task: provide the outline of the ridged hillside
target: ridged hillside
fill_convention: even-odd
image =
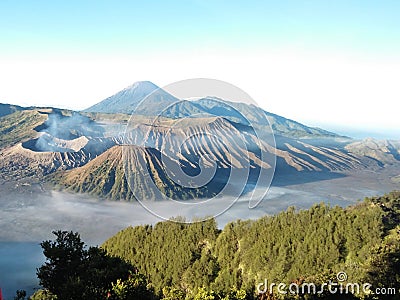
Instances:
[[[164,194],[170,197],[180,199],[188,199],[198,197],[212,196],[207,186],[196,189],[184,188],[173,182],[166,174],[161,161],[161,155],[156,149],[133,146],[114,146],[88,163],[84,166],[66,172],[56,173],[51,180],[59,186],[63,187],[68,190],[81,193],[86,193],[114,200],[134,201],[138,196],[142,200],[157,200],[154,192],[154,188],[149,184],[154,182],[159,190]],[[123,159],[123,147],[129,147],[129,156],[134,162],[131,164],[126,165],[127,161]],[[147,168],[151,177],[150,181],[145,177],[142,168]],[[125,168],[130,168],[127,172]]]

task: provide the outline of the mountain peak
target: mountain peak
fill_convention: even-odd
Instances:
[[[159,87],[150,81],[138,81],[125,88],[124,90],[134,90],[149,91],[151,92],[157,89],[159,89]]]
[[[134,112],[145,115],[150,115],[155,108],[157,112],[162,110],[178,100],[174,97],[150,81],[138,81],[115,94],[96,104],[84,110],[88,112],[115,113],[132,113]],[[141,102],[146,98],[146,105],[141,105]]]

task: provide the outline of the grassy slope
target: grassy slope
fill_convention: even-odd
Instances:
[[[42,114],[36,110],[26,110],[24,111],[17,111],[11,114],[4,116],[0,118],[0,148],[9,147],[14,145],[24,140],[35,137],[38,133],[33,129],[43,123],[47,118],[46,114]]]

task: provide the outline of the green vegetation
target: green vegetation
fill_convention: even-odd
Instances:
[[[2,117],[13,113],[17,111],[24,110],[24,108],[17,105],[7,104],[0,103],[0,117]]]
[[[288,299],[397,299],[395,295],[375,295],[375,288],[394,288],[399,291],[400,283],[400,192],[394,192],[381,197],[369,198],[349,208],[331,207],[324,204],[318,204],[307,210],[296,211],[293,207],[275,216],[268,216],[252,221],[238,221],[227,224],[223,230],[219,230],[214,219],[190,224],[183,223],[181,218],[159,223],[153,226],[147,225],[126,228],[107,241],[101,248],[91,247],[87,249],[77,233],[56,231],[56,240],[41,243],[48,261],[36,272],[44,289],[35,293],[31,298],[36,300],[73,299],[121,299],[202,300]],[[366,293],[362,291],[347,295],[330,294],[326,288],[322,294],[283,295],[267,289],[264,294],[257,295],[256,286],[264,281],[289,284],[315,283],[318,291],[328,281],[337,282],[338,272],[345,272],[348,276],[343,283],[372,283],[371,292]]]
[[[0,136],[2,137],[0,141],[0,148],[9,147],[18,143],[24,140],[35,137],[38,133],[33,129],[43,123],[47,118],[47,116],[35,110],[27,110],[25,111],[17,111],[11,114],[1,117],[0,118]]]
[[[220,232],[217,227],[213,220],[188,225],[171,221],[159,223],[154,226],[144,226],[130,227],[122,231],[104,243],[103,247],[109,254],[123,258],[135,265],[147,278],[154,288],[157,295],[164,295],[165,299],[172,299],[170,294],[183,295],[175,298],[189,299],[198,293],[204,293],[203,299],[221,299],[231,293],[244,293],[248,296],[254,296],[256,284],[264,281],[290,284],[292,282],[312,282],[319,284],[336,279],[336,274],[341,271],[347,273],[349,282],[370,282],[375,287],[382,286],[400,288],[400,278],[398,272],[400,261],[400,192],[394,192],[382,197],[368,199],[348,208],[330,207],[324,204],[318,204],[307,210],[296,211],[293,207],[275,216],[267,216],[254,221],[237,221],[229,224]]]
[[[41,285],[45,290],[41,291],[43,298],[38,294],[33,295],[38,299],[56,299],[60,300],[87,299],[105,299],[106,297],[112,299],[124,300],[133,299],[131,295],[140,295],[140,299],[151,299],[151,293],[147,288],[147,283],[145,277],[134,272],[133,267],[119,258],[108,256],[103,249],[96,247],[89,247],[87,250],[78,233],[62,231],[55,231],[56,241],[45,241],[41,243],[43,252],[47,259],[46,263],[37,270],[37,274]],[[48,291],[50,296],[44,292]]]

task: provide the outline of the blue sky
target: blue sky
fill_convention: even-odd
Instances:
[[[400,96],[395,79],[400,73],[400,1],[205,1],[38,1],[0,1],[0,101],[31,105],[53,105],[77,109],[85,108],[136,81],[150,80],[162,86],[178,80],[196,77],[207,77],[228,81],[245,90],[265,109],[312,125],[325,126],[337,125],[364,128],[375,127],[379,130],[395,130],[400,124],[389,120],[395,117],[393,110],[382,109],[384,105],[392,105]]]
[[[393,53],[399,50],[400,6],[399,1],[230,1],[202,1],[60,1],[37,1],[4,1],[0,3],[1,52],[24,54],[28,51],[35,53],[46,54],[55,51],[62,53],[93,53],[110,54],[132,52],[155,51],[161,46],[173,51],[181,46],[188,47],[209,47],[211,42],[220,47],[270,47],[296,45],[315,48],[335,48],[345,51],[359,51]]]

